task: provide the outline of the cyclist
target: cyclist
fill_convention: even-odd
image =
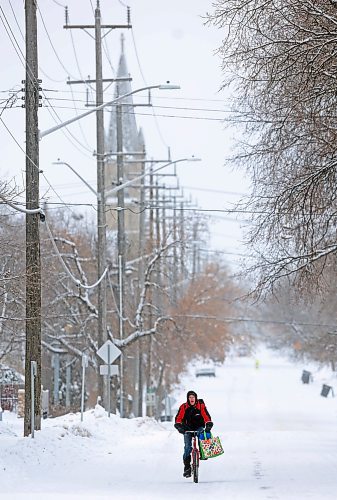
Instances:
[[[175,423],[174,427],[178,430],[178,432],[184,435],[184,452],[183,456],[184,468],[183,477],[191,477],[191,462],[192,440],[192,434],[184,432],[196,430],[200,434],[204,429],[209,433],[213,425],[210,414],[208,412],[205,404],[202,399],[198,399],[195,391],[191,390],[187,392],[187,402],[182,404],[179,409],[175,418]]]

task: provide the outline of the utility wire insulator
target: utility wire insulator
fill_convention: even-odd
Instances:
[[[69,17],[68,12],[68,8],[66,5],[65,10],[65,25],[68,26]]]
[[[130,25],[131,23],[131,10],[129,6],[127,8],[127,24]]]

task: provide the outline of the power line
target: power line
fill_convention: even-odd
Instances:
[[[78,279],[71,273],[58,249],[56,244],[55,239],[51,231],[47,220],[44,218],[44,223],[46,227],[49,238],[52,243],[54,249],[60,261],[62,266],[67,274],[76,285],[82,288],[87,289],[92,289],[98,286],[105,276],[108,271],[108,267],[106,267],[102,275],[94,284],[90,285],[83,283]],[[1,195],[0,196],[4,201],[5,199],[5,204],[9,206],[17,211],[21,212],[28,214],[34,214],[39,213],[41,216],[46,217],[42,209],[34,209],[30,210],[21,208],[12,203],[7,200]]]
[[[233,111],[229,109],[224,109],[204,108],[200,108],[181,106],[170,106],[156,105],[152,105],[153,108],[162,109],[168,109],[188,111],[203,111],[207,112],[226,113],[233,113]],[[83,99],[73,99],[75,98],[70,99],[66,97],[61,98],[59,97],[52,97],[48,99],[51,101],[61,101],[70,102],[76,100],[76,102],[79,102],[85,105],[86,101]],[[72,95],[74,95],[74,92],[72,92]],[[112,107],[115,104],[111,104]]]
[[[92,2],[92,0],[88,0],[90,1],[91,8],[94,15],[95,13],[95,12]]]
[[[180,119],[201,120],[219,122],[223,123],[229,121],[225,118],[215,118],[203,116],[193,116],[179,115],[161,114],[157,114],[154,116],[158,117],[171,118]],[[145,113],[133,111],[124,111],[123,109],[122,114],[131,114],[136,116],[140,116],[155,117],[149,113]],[[54,106],[55,109],[74,109],[73,107],[69,106]],[[232,120],[230,120],[234,123],[244,123],[242,122],[235,122]]]
[[[25,40],[25,37],[20,26],[18,21],[14,10],[12,6],[11,0],[9,0],[10,7],[12,11],[16,24],[20,32],[22,39]],[[54,82],[59,83],[64,81],[64,79],[59,80],[51,77],[43,70],[41,66],[39,66],[39,70],[50,80]]]
[[[27,67],[32,79],[33,83],[37,88],[39,82],[34,82],[34,76],[30,67],[27,65],[25,57],[15,36],[13,32],[1,6],[0,5],[1,12],[2,12],[10,31],[15,42],[19,50],[19,53],[15,46],[13,41],[3,20],[1,16],[1,20],[5,28],[8,37],[18,56],[23,67],[25,68]],[[51,109],[61,123],[61,120],[52,105],[50,106],[45,106],[55,122],[58,123],[50,110]],[[71,133],[67,127],[65,127],[67,131],[73,138],[80,146],[88,151],[88,149]],[[71,142],[73,146],[77,148],[82,154],[84,154],[66,135],[63,130],[62,131],[67,139]],[[44,93],[43,89],[42,89],[45,98],[48,102],[47,96]]]
[[[119,3],[125,7],[130,7],[126,4],[122,1],[122,0],[118,0]]]
[[[54,53],[59,63],[66,73],[66,74],[72,76],[75,80],[75,78],[68,70],[64,65],[56,50],[54,45],[52,41],[48,30],[46,25],[41,11],[39,7],[39,5],[37,2],[37,7],[43,24],[46,34],[51,46]]]
[[[66,72],[72,76],[70,72],[69,73],[63,64],[54,46],[50,36],[41,11],[38,4],[37,5],[37,6],[43,25],[47,35],[48,39],[57,58],[63,68]],[[80,145],[83,149],[91,153],[93,152],[84,145],[72,134],[68,128],[69,127],[65,127],[70,136]],[[55,123],[59,123],[56,121],[58,120],[60,124],[61,123],[61,119],[58,115],[53,106],[51,105],[50,107],[55,115],[57,119],[57,120],[52,115],[51,111],[50,111],[48,106],[46,106],[46,107],[51,115],[55,122]],[[72,141],[64,134],[71,143],[76,147]],[[44,94],[45,99],[48,101],[50,99]],[[79,150],[82,154],[84,154],[83,152]]]
[[[148,86],[148,84],[143,73],[141,65],[137,47],[135,39],[134,30],[132,27],[131,31],[134,49],[135,51],[137,61],[141,75],[145,84],[145,86]],[[156,113],[155,112],[152,106],[151,105],[151,110],[154,118],[155,120],[155,124],[160,138],[164,146],[167,148],[169,147],[164,138],[160,128]]]
[[[64,8],[66,7],[67,6],[62,4],[56,0],[52,0],[55,4],[63,8]]]
[[[82,126],[81,121],[82,120],[78,120],[78,125],[82,136],[84,141],[88,148],[90,148],[90,146],[87,139]],[[74,97],[73,92],[72,92],[72,96],[77,117],[79,113],[79,111],[76,105]],[[72,86],[71,85],[71,89],[72,91]]]
[[[189,101],[210,102],[221,102],[222,104],[226,103],[226,101],[222,99],[202,98],[180,97],[176,96],[164,96],[156,95],[155,98],[157,100]],[[46,91],[54,92],[69,93],[69,91],[65,90],[54,89],[50,88],[52,89],[43,89]],[[142,94],[141,92],[137,94],[137,97],[142,98],[148,100],[148,94]],[[76,90],[75,93],[78,94],[84,94],[85,92],[86,91]],[[230,99],[228,101],[228,105],[232,105],[233,101],[234,100]],[[113,98],[115,96],[112,94],[108,94],[108,98],[109,97]]]
[[[201,319],[211,319],[217,321],[229,323],[234,322],[262,323],[268,324],[272,324],[294,326],[306,326],[319,327],[336,328],[337,326],[325,323],[319,323],[299,322],[295,321],[275,320],[270,320],[253,318],[237,317],[220,317],[209,315],[204,315],[194,314],[196,315],[190,314],[192,315],[174,315],[171,317],[180,318],[189,318],[198,320]]]
[[[103,39],[103,49],[105,53],[107,59],[111,69],[114,76],[116,75],[116,72],[111,60],[111,58],[107,41],[107,39],[105,36]],[[106,88],[104,91],[104,94],[106,91],[110,86],[113,82],[111,82]],[[90,1],[91,3],[91,0]],[[94,14],[94,11],[93,12]]]
[[[24,68],[25,68],[25,57],[17,40],[15,36],[8,20],[1,6],[0,7],[1,12],[7,24],[7,27],[1,16],[1,19],[2,22],[8,37],[16,53],[20,60],[20,61]],[[36,87],[36,82],[34,82],[34,78],[32,78],[33,83]],[[28,68],[28,69],[32,77],[32,73],[30,68]]]
[[[182,186],[180,186],[182,190],[188,190],[206,192],[222,194],[224,195],[239,196],[244,197],[242,196],[247,196],[247,193],[235,192],[216,189],[208,188],[201,188],[201,187],[181,185]],[[59,184],[55,185],[55,188],[66,189],[71,189],[74,187],[78,187],[83,185],[83,183],[81,182],[72,182],[74,183],[69,183]],[[71,194],[82,194],[86,192],[84,191],[80,191],[82,192],[75,192]],[[92,179],[87,182],[93,183],[96,182],[96,179]]]
[[[23,153],[30,161],[33,166],[39,170],[39,167],[34,163],[32,159],[29,158],[26,152],[22,147],[20,143],[17,140],[14,135],[7,126],[5,122],[3,120],[0,114],[0,119],[7,131],[10,135],[19,148]],[[62,199],[55,190],[52,185],[48,180],[45,175],[41,170],[40,173],[42,173],[44,178],[49,186],[55,194],[61,201],[64,206],[66,206],[74,213],[68,204],[62,200]]]
[[[52,243],[54,249],[60,261],[62,266],[68,275],[75,284],[80,287],[86,289],[92,289],[98,286],[104,278],[106,274],[108,271],[108,267],[106,267],[103,273],[100,277],[94,284],[90,285],[83,283],[78,279],[74,276],[72,274],[65,263],[58,249],[53,235],[49,227],[47,220],[45,220],[45,224],[47,229],[48,234]]]
[[[216,213],[233,214],[262,215],[294,215],[290,212],[278,212],[274,214],[267,211],[258,210],[260,211],[237,209],[229,209],[207,208],[208,209],[189,207],[179,207],[167,206],[166,208],[171,211],[203,213],[216,214],[210,216],[215,218],[219,217]],[[129,211],[137,215],[147,210],[152,210],[158,208],[162,208],[162,205],[158,206],[154,205],[146,205],[143,209],[135,210],[128,207],[123,208],[124,211]],[[68,203],[63,203],[66,206],[87,206],[96,209],[96,203],[80,203],[70,202]],[[121,208],[108,203],[107,202],[108,211],[120,211]],[[227,217],[226,220],[236,222],[249,223],[251,220],[239,219],[235,218],[231,219]],[[318,214],[302,214],[303,216],[318,217],[322,216]],[[59,205],[62,207],[62,203],[54,202],[48,202],[49,205]],[[335,214],[329,214],[329,218],[337,218],[337,213]]]
[[[71,136],[74,141],[78,144],[86,151],[91,153],[92,156],[92,150],[88,148],[78,140],[75,136],[69,129],[66,125],[65,127],[66,131],[62,129],[61,131],[63,134],[72,145],[83,155],[88,158],[92,159],[92,157],[87,154],[79,149],[74,143],[66,134],[66,132]],[[55,109],[62,109],[62,107],[56,107],[52,105],[48,106],[48,105],[43,106],[48,110],[55,123],[58,124],[62,123],[62,121]],[[45,97],[46,100],[49,101],[49,98]],[[75,110],[77,108],[67,108]],[[52,115],[52,111],[56,117],[56,118]]]
[[[66,30],[70,32],[70,36],[73,50],[76,63],[79,73],[81,80],[85,80],[83,77],[80,67],[76,49],[74,41],[73,34],[72,30]],[[95,91],[94,87],[89,83],[86,84],[91,88],[91,90]]]
[[[245,193],[235,192],[219,190],[215,189],[205,188],[194,187],[188,186],[181,186],[182,189],[186,189],[200,191],[216,193],[229,195],[238,196],[245,196]]]

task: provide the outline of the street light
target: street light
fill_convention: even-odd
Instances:
[[[98,196],[98,194],[96,190],[92,188],[92,186],[75,170],[69,163],[62,161],[59,158],[58,161],[51,163],[54,165],[64,165],[68,167],[76,176],[80,178],[83,183],[93,192],[96,197]]]
[[[109,196],[142,179],[151,173],[152,174],[154,174],[160,170],[170,165],[185,161],[201,161],[201,159],[200,158],[196,158],[192,156],[192,157],[188,158],[184,158],[172,161],[169,162],[153,170],[149,169],[148,169],[142,174],[117,186],[106,192],[106,195]]]
[[[179,85],[170,84],[168,81],[166,84],[162,84],[143,87],[130,92],[116,98],[111,101],[104,103],[99,106],[92,108],[86,112],[76,116],[64,122],[42,132],[39,132],[39,138],[41,139],[46,136],[70,124],[87,116],[92,113],[103,109],[108,106],[119,102],[125,98],[142,91],[154,89],[165,90],[171,90],[180,89]]]

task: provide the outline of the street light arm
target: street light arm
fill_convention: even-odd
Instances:
[[[94,193],[97,198],[98,194],[92,187],[71,165],[66,162],[59,160],[57,162],[53,162],[53,164],[58,165],[66,165],[76,176],[80,178],[83,183]]]
[[[157,89],[180,89],[180,86],[167,83],[168,84],[162,84],[149,86],[138,89],[135,90],[118,97],[111,101],[104,103],[99,106],[95,107],[80,115],[78,115],[70,119],[51,128],[39,133],[39,140],[57,130],[62,128],[95,112],[105,108],[105,107],[116,103],[122,100],[127,97],[139,92],[146,90]]]
[[[143,174],[132,179],[124,183],[113,188],[107,192],[106,193],[107,197],[117,192],[142,179],[151,173],[155,173],[170,165],[185,161],[201,161],[201,159],[192,157],[190,158],[186,158],[180,159],[173,161],[171,161],[151,171],[151,168],[147,169]]]

